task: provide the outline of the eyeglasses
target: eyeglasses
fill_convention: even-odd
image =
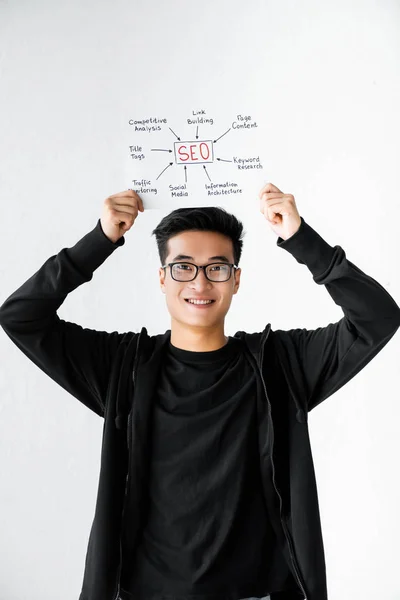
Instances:
[[[193,263],[185,262],[173,262],[160,267],[164,269],[169,266],[170,268],[171,277],[176,281],[185,282],[194,280],[197,276],[199,269],[203,269],[207,279],[213,282],[224,282],[230,279],[233,267],[235,270],[239,268],[232,263],[213,263],[203,266],[199,266]]]

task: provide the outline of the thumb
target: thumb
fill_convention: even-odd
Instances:
[[[283,193],[280,189],[273,184],[269,182],[260,190],[259,197],[261,199],[262,194],[272,192]]]

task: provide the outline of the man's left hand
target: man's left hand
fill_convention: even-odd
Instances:
[[[261,190],[259,194],[260,202],[260,211],[269,223],[275,234],[285,240],[292,236],[299,228],[301,224],[301,220],[296,205],[293,194],[284,194],[276,186],[271,183],[267,183]]]

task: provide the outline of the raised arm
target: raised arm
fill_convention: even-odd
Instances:
[[[64,248],[57,254],[50,257],[32,276],[7,298],[0,308],[0,324],[11,340],[28,358],[57,383],[98,415],[104,416],[106,395],[112,363],[121,342],[127,334],[93,330],[59,318],[57,311],[69,293],[82,284],[91,280],[94,272],[116,249],[126,243],[123,235],[132,225],[137,215],[138,205],[134,192],[122,192],[106,199],[102,217],[91,231],[70,248]],[[107,230],[108,235],[103,231],[102,222]]]
[[[342,309],[344,316],[337,322],[311,330],[300,328],[288,330],[276,330],[274,334],[290,362],[291,368],[292,384],[297,387],[300,376],[306,390],[308,412],[338,390],[364,368],[390,340],[400,326],[400,308],[389,293],[374,279],[369,276],[348,260],[342,246],[331,246],[301,217],[301,226],[294,235],[285,240],[279,237],[276,244],[291,253],[299,263],[307,266],[317,284],[324,285],[334,301]],[[298,388],[299,395],[302,390]]]

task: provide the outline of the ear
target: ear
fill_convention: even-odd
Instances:
[[[160,267],[159,270],[159,280],[162,293],[165,293],[165,275],[166,269],[164,269]]]
[[[235,283],[234,285],[233,294],[236,294],[239,289],[240,285],[241,268],[238,268],[235,272]]]

